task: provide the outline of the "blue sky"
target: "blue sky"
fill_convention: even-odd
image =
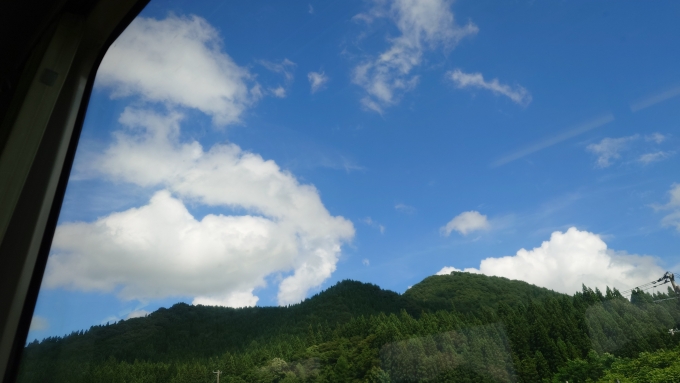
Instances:
[[[666,269],[677,270],[680,223],[680,192],[678,172],[680,108],[680,47],[677,3],[549,2],[396,1],[202,2],[153,0],[109,52],[98,74],[29,339],[57,335],[149,312],[179,302],[237,306],[291,304],[349,277],[400,292],[430,275],[455,269],[509,277],[570,293],[582,285],[627,289],[658,277]]]

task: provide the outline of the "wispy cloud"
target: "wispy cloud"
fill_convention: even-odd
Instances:
[[[653,208],[658,211],[672,211],[664,217],[663,217],[661,221],[661,225],[667,227],[675,227],[680,233],[680,184],[674,183],[668,193],[669,195],[669,202],[663,205],[652,205],[652,209]]]
[[[320,72],[308,72],[308,79],[310,83],[311,89],[311,93],[315,93],[324,87],[325,84],[329,81],[329,77],[322,71]]]
[[[638,161],[646,165],[654,162],[661,161],[670,157],[675,153],[671,151],[658,151],[656,152],[648,153],[641,155],[638,159]]]
[[[440,233],[444,236],[449,236],[452,231],[456,231],[463,235],[466,235],[472,232],[483,230],[488,230],[491,226],[486,215],[482,215],[477,211],[467,211],[469,212],[464,212],[455,217],[444,226],[440,228]]]
[[[292,84],[294,77],[293,69],[296,67],[295,63],[287,59],[284,59],[280,62],[275,62],[263,60],[257,62],[271,72],[282,75],[284,79],[284,83],[273,87],[269,87],[268,90],[269,94],[279,98],[285,98],[287,94],[286,88],[287,88]]]
[[[472,88],[485,89],[490,91],[496,95],[502,95],[507,97],[515,103],[526,107],[532,100],[531,94],[522,86],[516,85],[514,87],[500,83],[498,79],[494,79],[490,81],[485,81],[483,75],[480,73],[463,73],[460,69],[456,69],[446,73],[447,78],[454,82],[458,88]]]
[[[400,212],[403,213],[411,214],[415,213],[417,209],[415,207],[407,205],[402,203],[399,203],[395,205],[395,209]]]
[[[366,266],[370,266],[370,262],[369,259],[363,259],[362,262],[363,265]]]
[[[596,128],[600,127],[614,121],[614,116],[611,114],[606,114],[574,127],[558,135],[539,142],[501,158],[491,163],[490,166],[493,168],[501,166],[557,144],[568,139],[572,138]]]
[[[286,82],[291,82],[294,78],[293,70],[297,64],[287,59],[283,59],[280,63],[264,60],[257,61],[258,63],[264,67],[272,72],[277,73],[283,75]]]
[[[676,152],[660,150],[656,147],[664,141],[667,137],[659,133],[654,133],[649,135],[644,136],[644,141],[648,143],[640,142],[640,134],[616,138],[607,137],[596,143],[591,144],[586,147],[586,150],[596,155],[596,162],[595,166],[598,168],[605,168],[609,167],[619,160],[625,163],[638,163],[645,165],[664,160],[670,158]]]
[[[612,138],[604,138],[598,143],[588,145],[586,149],[597,156],[596,166],[600,168],[605,168],[611,166],[614,160],[621,158],[621,151],[628,149],[631,142],[637,140],[640,136],[636,134],[628,137]]]
[[[659,144],[666,140],[666,136],[660,133],[657,132],[652,134],[645,136],[645,141],[652,142]]]
[[[677,87],[661,92],[634,102],[630,104],[631,111],[636,112],[643,109],[675,97],[680,95],[680,87]]]
[[[356,15],[354,19],[370,23],[376,18],[386,17],[393,21],[399,30],[400,35],[390,39],[390,47],[376,57],[367,60],[356,66],[353,72],[352,81],[363,88],[367,94],[360,100],[365,109],[382,113],[384,109],[398,103],[403,93],[410,91],[417,85],[419,79],[417,75],[412,74],[413,69],[421,65],[424,51],[441,47],[451,49],[462,39],[478,32],[477,26],[470,22],[464,26],[456,25],[451,8],[451,1],[442,0],[415,1],[411,0],[374,0],[372,9],[367,13]]]
[[[384,234],[386,229],[384,225],[380,224],[372,219],[371,217],[366,217],[361,221],[368,225],[377,229],[378,229],[381,234]]]
[[[310,4],[308,4],[308,13],[310,14],[314,14],[315,12],[314,7]]]

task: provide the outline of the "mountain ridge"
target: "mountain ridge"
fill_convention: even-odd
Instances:
[[[560,379],[578,382],[584,363],[597,369],[593,379],[602,376],[603,369],[597,366],[609,352],[621,357],[635,357],[641,352],[678,346],[680,338],[668,336],[668,329],[680,326],[680,302],[671,300],[654,303],[657,299],[668,299],[670,295],[636,292],[629,302],[614,288],[605,294],[587,287],[571,296],[518,281],[469,273],[454,273],[428,277],[401,294],[367,283],[344,280],[298,304],[285,307],[252,307],[239,309],[178,303],[169,308],[162,308],[143,318],[134,318],[28,344],[24,350],[19,382],[108,382],[214,382],[212,371],[222,370],[226,382],[360,382],[413,381],[523,382],[545,381],[559,375]]]

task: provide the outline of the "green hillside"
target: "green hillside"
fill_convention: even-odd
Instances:
[[[405,292],[403,296],[419,304],[422,308],[430,311],[447,310],[464,313],[479,312],[484,309],[496,310],[499,303],[505,303],[511,305],[530,302],[532,300],[559,296],[554,291],[532,285],[525,282],[499,277],[489,277],[484,275],[459,272],[454,272],[449,275],[437,275],[428,277]]]
[[[27,358],[36,352],[43,358],[63,358],[92,361],[103,361],[112,356],[118,360],[132,361],[136,360],[167,361],[192,357],[206,357],[227,351],[238,351],[255,340],[267,339],[280,334],[293,335],[306,335],[311,324],[317,327],[333,327],[354,317],[376,315],[380,313],[398,313],[403,309],[416,314],[420,310],[395,292],[381,289],[377,286],[349,280],[345,280],[299,304],[286,307],[252,307],[235,309],[226,307],[196,306],[179,303],[169,308],[162,308],[144,318],[135,318],[118,322],[112,325],[94,326],[84,333],[77,332],[63,338],[49,338],[41,342],[40,346],[27,348]]]
[[[287,307],[260,307],[237,309],[179,304],[155,312],[144,318],[132,319],[30,344],[25,349],[19,382],[214,382],[214,370],[224,371],[220,382],[449,382],[490,382],[583,381],[583,368],[587,368],[592,380],[600,379],[608,370],[600,365],[608,358],[636,358],[639,353],[677,347],[680,336],[669,336],[668,329],[680,325],[680,305],[676,299],[654,304],[654,297],[642,292],[636,293],[631,302],[608,288],[605,294],[587,288],[571,297],[522,282],[465,273],[428,277],[402,295],[375,286],[354,281],[344,281],[298,304]],[[670,297],[661,293],[657,298]]]

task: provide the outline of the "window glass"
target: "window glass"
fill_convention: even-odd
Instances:
[[[112,45],[99,68],[23,358],[19,381],[170,381],[174,382],[451,381],[508,382],[561,381],[647,381],[647,376],[678,376],[680,305],[674,271],[680,271],[677,244],[680,227],[679,127],[680,115],[680,3],[665,1],[649,3],[405,0],[299,1],[153,1]]]

